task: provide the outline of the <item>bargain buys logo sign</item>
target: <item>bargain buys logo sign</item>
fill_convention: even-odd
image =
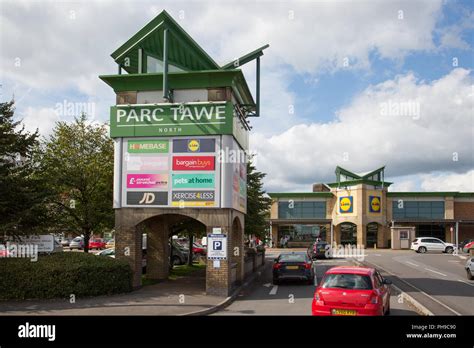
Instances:
[[[128,140],[128,152],[131,153],[168,153],[169,149],[169,141],[165,140]]]
[[[215,188],[215,178],[214,174],[172,174],[172,187],[175,188]]]
[[[168,174],[127,174],[127,188],[160,188],[164,189],[168,187]]]
[[[173,156],[172,169],[176,171],[193,170],[215,170],[215,156]]]
[[[381,200],[379,196],[369,196],[369,212],[376,213],[380,213],[381,211]]]
[[[340,213],[352,213],[353,211],[353,197],[351,196],[346,196],[344,197],[340,197],[339,200],[339,209]]]

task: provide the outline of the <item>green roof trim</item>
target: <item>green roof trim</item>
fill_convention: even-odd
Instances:
[[[474,198],[474,192],[459,192],[455,191],[447,192],[389,192],[391,191],[387,192],[387,197],[470,197]]]
[[[306,198],[304,197],[313,198],[331,198],[334,196],[333,193],[329,192],[296,192],[294,193],[289,192],[285,193],[266,193],[272,198]]]
[[[178,72],[168,72],[168,83],[170,89],[212,88],[213,87],[232,87],[238,99],[239,95],[244,104],[249,104],[254,105],[255,103],[242,71],[239,68],[234,70],[212,70],[200,71]],[[149,73],[147,74],[128,74],[102,75],[98,77],[113,88],[115,92],[140,91],[159,90],[163,90],[163,84],[162,73]]]
[[[269,43],[247,54],[228,63],[223,66],[222,65],[222,69],[229,69],[242,66],[243,65],[263,55],[263,50],[269,47]],[[238,63],[237,65],[234,63]]]
[[[381,186],[388,187],[394,183],[391,182],[383,181],[378,181],[363,179],[356,179],[358,180],[354,180],[339,182],[325,184],[333,188],[340,187],[353,186],[361,184],[364,184],[376,186]]]

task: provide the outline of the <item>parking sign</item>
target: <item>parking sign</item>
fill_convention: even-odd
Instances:
[[[223,260],[227,259],[227,236],[224,234],[207,234],[207,240],[208,248],[207,255],[209,260]]]

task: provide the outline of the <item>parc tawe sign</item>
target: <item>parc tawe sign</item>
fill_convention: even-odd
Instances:
[[[110,137],[162,136],[178,136],[182,135],[189,136],[225,134],[232,134],[233,128],[233,109],[231,101],[223,103],[197,103],[175,104],[161,104],[117,105],[111,107],[110,118]]]

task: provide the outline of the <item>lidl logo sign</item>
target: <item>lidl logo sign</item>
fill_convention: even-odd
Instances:
[[[345,197],[340,197],[339,199],[339,203],[340,213],[352,213],[353,211],[353,197],[351,196],[347,196]]]
[[[200,145],[199,140],[193,139],[188,142],[188,148],[190,152],[195,152],[199,151]]]
[[[377,213],[381,212],[381,204],[380,197],[378,196],[369,196],[369,212]]]

